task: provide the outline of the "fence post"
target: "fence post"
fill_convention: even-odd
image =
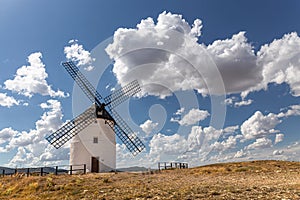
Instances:
[[[27,177],[29,177],[30,172],[30,168],[27,168]]]
[[[41,167],[40,175],[43,176],[43,167]]]
[[[5,174],[5,169],[2,170],[3,178]]]
[[[72,165],[70,165],[70,175],[72,175]]]
[[[55,175],[58,175],[58,166],[56,166],[55,169]]]
[[[86,164],[84,164],[84,174],[86,174]]]
[[[14,174],[17,174],[17,168],[15,168],[15,170]]]

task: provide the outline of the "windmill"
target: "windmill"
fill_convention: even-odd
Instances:
[[[72,139],[70,147],[70,164],[73,165],[85,163],[89,172],[101,172],[115,170],[116,166],[116,143],[115,134],[124,143],[127,148],[134,156],[141,152],[146,147],[121,117],[114,109],[118,105],[137,93],[141,90],[137,81],[133,81],[122,88],[114,92],[105,98],[103,99],[97,91],[79,70],[73,62],[62,62],[63,66],[93,104],[81,114],[65,124],[55,132],[50,135],[46,138],[49,143],[58,149],[67,142]]]

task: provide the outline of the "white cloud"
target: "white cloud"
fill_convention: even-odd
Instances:
[[[106,48],[108,55],[115,60],[113,71],[119,83],[123,85],[136,78],[143,86],[143,94],[155,95],[163,98],[176,91],[194,89],[203,95],[212,94],[223,94],[224,92],[220,85],[224,85],[226,90],[225,94],[240,93],[244,100],[235,103],[235,107],[250,105],[253,101],[244,99],[249,92],[267,89],[269,83],[275,83],[280,84],[285,82],[289,85],[294,96],[300,96],[300,82],[298,78],[300,75],[300,39],[296,33],[290,33],[285,35],[280,39],[276,39],[272,43],[263,45],[257,53],[254,52],[253,47],[246,37],[244,31],[235,34],[230,38],[221,40],[217,40],[208,45],[198,43],[198,38],[201,34],[202,24],[202,20],[196,19],[191,27],[181,15],[164,12],[157,17],[157,23],[150,17],[140,22],[134,29],[120,28],[114,34],[113,43]],[[208,54],[217,65],[208,64],[205,60]],[[221,81],[216,76],[221,75]]]
[[[213,146],[214,150],[221,151],[221,152],[226,151],[226,150],[235,148],[237,143],[240,138],[241,140],[241,135],[233,136],[232,135],[230,136],[225,140],[218,142],[220,141],[216,141],[213,145],[212,143],[212,148]]]
[[[251,99],[247,99],[249,100],[243,100],[239,102],[235,102],[234,106],[237,107],[245,106],[249,105],[253,103],[253,100]]]
[[[273,153],[273,155],[281,155],[285,152],[282,150],[274,150]]]
[[[179,109],[178,109],[175,114],[176,115],[182,115],[185,110],[185,108],[183,107]]]
[[[20,102],[15,99],[14,97],[9,96],[8,97],[6,93],[0,93],[0,106],[7,107],[9,108],[10,107],[14,105],[19,105]]]
[[[42,109],[46,109],[45,110],[40,119],[35,123],[35,129],[28,131],[17,131],[10,128],[5,128],[0,131],[0,140],[6,138],[8,142],[4,147],[2,147],[1,151],[10,151],[16,149],[17,152],[12,159],[9,164],[10,166],[21,165],[27,165],[34,166],[43,165],[51,163],[58,163],[64,160],[68,159],[68,148],[63,147],[57,150],[53,147],[46,141],[45,136],[58,129],[62,122],[62,116],[61,105],[59,101],[55,100],[48,100],[47,102],[40,105]]]
[[[222,130],[218,130],[212,127],[206,127],[202,128],[201,126],[193,126],[191,130],[191,133],[188,135],[188,139],[187,139],[189,147],[189,151],[199,151],[199,150],[204,153],[209,153],[209,152],[211,149],[211,144],[213,143],[219,138],[223,131]]]
[[[202,110],[193,108],[187,114],[183,116],[181,120],[176,119],[172,118],[171,117],[171,122],[177,122],[181,125],[183,126],[187,126],[195,124],[207,118],[210,114],[206,110]]]
[[[275,139],[274,144],[276,144],[283,141],[284,137],[284,134],[280,133],[281,134],[276,134],[276,135]]]
[[[225,100],[225,104],[230,106],[235,105],[233,106],[238,107],[250,105],[254,102],[253,101],[252,99],[244,100],[243,98],[240,102],[239,99],[237,97],[233,96],[234,97],[226,98]]]
[[[163,12],[158,16],[156,25],[151,17],[140,22],[135,29],[120,28],[114,33],[113,43],[106,48],[106,51],[111,58],[115,60],[113,71],[119,83],[123,85],[134,79],[138,79],[139,83],[143,86],[142,91],[146,94],[154,95],[163,98],[169,95],[173,92],[183,90],[190,90],[195,89],[202,93],[208,94],[207,85],[212,86],[212,92],[219,91],[222,84],[221,78],[217,79],[217,75],[213,72],[218,72],[217,68],[208,63],[207,54],[204,50],[204,46],[197,43],[197,38],[201,33],[201,21],[196,19],[192,28],[180,15]],[[212,84],[219,81],[221,85]]]
[[[217,130],[212,127],[207,127],[203,128],[199,126],[193,126],[190,134],[186,137],[179,135],[180,134],[167,135],[160,133],[154,135],[150,141],[149,145],[150,151],[143,156],[144,158],[143,162],[149,165],[156,165],[158,161],[175,160],[182,160],[188,159],[190,163],[200,163],[200,158],[202,159],[209,154],[212,149],[211,144],[215,142],[219,137],[223,130]],[[129,159],[125,151],[125,155],[123,151],[124,147],[120,147],[119,149],[122,155],[118,156],[120,160],[118,161],[122,163]]]
[[[236,100],[236,96],[235,98],[234,96],[230,98],[226,98],[224,102],[226,104],[224,105],[229,105],[229,106],[233,105],[235,100]]]
[[[115,33],[113,43],[108,46],[106,50],[110,57],[115,60],[113,71],[118,79],[119,83],[124,84],[130,80],[138,78],[143,87],[144,93],[163,97],[170,95],[170,91],[189,90],[194,89],[203,94],[221,94],[225,92],[219,87],[224,83],[227,93],[238,93],[254,86],[262,80],[261,68],[256,63],[256,56],[250,43],[248,43],[244,31],[234,35],[230,39],[218,40],[207,46],[198,43],[198,38],[201,34],[202,22],[198,19],[195,20],[192,28],[180,15],[163,12],[158,17],[156,25],[151,17],[141,21],[138,25],[136,29],[119,28]],[[217,65],[208,64],[206,59],[209,54]],[[221,80],[217,79],[217,74],[221,75]]]
[[[283,112],[279,113],[278,116],[281,117],[297,116],[300,116],[300,105],[291,105],[291,107],[290,105],[288,109],[285,113]]]
[[[280,131],[275,129],[276,126],[281,123],[281,121],[277,115],[273,113],[269,113],[267,116],[263,115],[260,111],[256,111],[254,114],[241,125],[241,132],[243,135],[245,139],[253,139],[261,137],[263,137],[276,133]]]
[[[244,157],[248,155],[247,151],[246,153],[242,148],[241,150],[237,151],[234,156],[234,158],[240,158]]]
[[[264,137],[258,137],[247,140],[247,143],[240,141],[244,138],[242,134],[238,134],[239,126],[231,126],[218,130],[212,127],[193,126],[189,134],[185,136],[182,136],[178,134],[171,135],[167,135],[160,133],[154,135],[150,142],[149,148],[150,148],[149,152],[146,152],[140,157],[129,162],[137,165],[142,162],[144,166],[156,166],[157,162],[162,161],[170,161],[174,160],[187,161],[192,166],[217,162],[222,162],[230,160],[238,161],[241,160],[262,159],[267,157],[271,158],[274,156],[272,147],[274,143],[270,138]],[[124,145],[120,145],[117,147],[118,155],[118,162],[123,166],[128,165],[128,160],[131,156]],[[290,152],[299,151],[298,143],[284,151]],[[292,153],[286,153],[284,159],[289,159],[288,155]],[[243,147],[238,151],[234,150],[238,147]],[[264,152],[260,150],[264,148]],[[278,156],[280,152],[275,155]],[[298,150],[295,149],[297,146]]]
[[[142,124],[140,126],[144,132],[148,135],[156,128],[157,128],[158,124],[159,123],[156,123],[150,120],[147,120]]]
[[[28,61],[30,65],[28,66],[23,66],[17,70],[15,77],[11,80],[6,80],[4,83],[5,87],[4,88],[20,94],[24,95],[28,97],[32,97],[34,93],[35,94],[40,94],[44,96],[48,95],[52,97],[63,97],[67,96],[63,92],[59,90],[55,92],[47,82],[46,79],[48,76],[47,72],[46,74],[45,66],[42,62],[41,57],[42,59],[42,55],[39,51],[28,56]]]
[[[187,150],[187,142],[184,137],[181,136],[177,134],[172,135],[168,136],[160,133],[154,135],[149,144],[150,149],[149,153],[151,157],[156,157],[156,160],[160,159],[160,157],[164,155],[177,156],[183,153]]]
[[[257,85],[249,90],[244,92],[244,95],[252,91],[257,91],[263,89],[267,89],[269,83],[273,83],[280,84],[285,82],[289,85],[294,96],[300,96],[300,82],[298,77],[300,76],[300,39],[296,32],[292,32],[284,35],[281,39],[275,39],[272,43],[263,45],[257,53],[257,62],[259,66],[263,69],[262,72],[263,80]]]
[[[239,125],[234,125],[236,126],[230,126],[225,128],[224,131],[224,132],[228,133],[232,133],[236,132],[239,128]]]
[[[208,45],[207,49],[210,54],[215,62],[223,78],[227,94],[228,93],[238,93],[247,89],[255,85],[263,79],[261,73],[262,69],[256,65],[256,57],[254,53],[253,48],[250,43],[247,42],[247,38],[245,36],[245,32],[240,32],[232,36],[232,38],[223,40],[218,40],[214,41],[211,45]]]
[[[13,130],[10,126],[9,128],[5,128],[1,130],[0,131],[0,144],[2,144],[9,141],[18,134],[18,131]]]
[[[83,46],[78,44],[78,40],[70,40],[69,42],[70,46],[68,46],[64,47],[64,52],[66,56],[66,58],[72,61],[77,62],[75,63],[79,66],[84,66],[84,68],[86,71],[90,71],[94,69],[94,67],[92,64],[94,60],[95,62],[95,58],[92,58],[90,52],[84,49]]]
[[[268,148],[272,146],[272,140],[271,140],[267,138],[263,137],[264,138],[257,138],[256,141],[251,144],[250,144],[245,148],[248,149],[257,149]]]

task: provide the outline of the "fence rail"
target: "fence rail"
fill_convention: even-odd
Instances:
[[[177,168],[181,169],[188,168],[188,163],[178,162],[159,162],[158,165],[158,170],[167,169],[173,169]]]
[[[66,165],[56,166],[48,167],[50,166],[45,167],[27,168],[4,169],[0,170],[0,176],[12,175],[11,176],[18,174],[24,175],[28,176],[26,177],[33,175],[39,175],[41,176],[49,174],[53,174],[57,175],[62,174],[69,174],[71,175],[75,173],[81,173],[86,174],[86,164],[82,164],[80,165]]]

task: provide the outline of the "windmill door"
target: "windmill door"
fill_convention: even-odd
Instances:
[[[91,165],[92,163],[91,168],[91,172],[95,172],[98,173],[99,171],[99,158],[95,157],[92,157],[92,161]]]

